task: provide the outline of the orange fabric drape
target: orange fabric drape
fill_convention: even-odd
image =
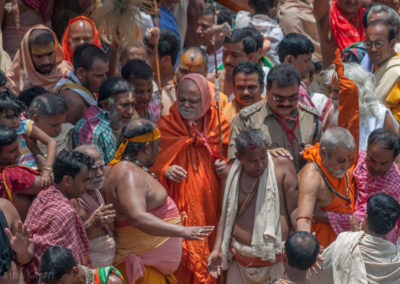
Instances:
[[[161,151],[152,169],[159,177],[160,181],[166,188],[169,194],[178,206],[179,211],[185,215],[182,222],[184,226],[199,226],[212,225],[217,226],[219,217],[221,212],[222,192],[220,181],[215,172],[214,165],[215,158],[210,153],[199,135],[195,140],[196,132],[188,126],[179,113],[176,102],[170,109],[170,115],[161,117],[159,124],[161,135]],[[206,267],[206,261],[215,239],[215,230],[211,236],[203,241],[183,241],[183,254],[180,268],[176,274],[179,283],[183,284],[204,283],[217,283],[209,274]],[[207,140],[213,154],[218,153],[219,143],[218,121],[214,102],[211,102],[211,106],[204,117]],[[187,171],[187,178],[179,184],[165,179],[164,172],[171,165],[179,165]],[[229,138],[229,125],[223,115],[221,119],[223,142],[223,158],[226,159],[227,149]],[[195,126],[204,136],[201,128],[202,122]]]
[[[339,193],[344,196],[347,196],[347,182],[345,176],[340,179],[337,179],[332,176],[327,169],[323,166],[321,157],[319,153],[319,143],[316,143],[315,145],[305,150],[304,154],[304,158],[308,161],[314,161],[318,164],[325,176],[328,180],[333,188]],[[322,208],[321,209],[327,212],[343,213],[348,214],[354,212],[355,196],[355,187],[353,177],[354,164],[348,171],[349,175],[349,193],[350,203],[346,205],[346,200],[343,199],[332,193],[333,200],[330,205]],[[317,222],[312,225],[312,232],[316,232],[316,236],[320,244],[325,248],[336,239],[337,235],[336,234],[329,224]]]
[[[70,20],[66,29],[63,36],[62,42],[62,46],[64,54],[64,59],[72,64],[72,61],[73,55],[68,42],[70,27],[72,23],[79,20],[88,21],[86,22],[90,23],[93,29],[93,44],[100,48],[101,48],[101,44],[100,37],[99,33],[95,24],[92,20],[84,16],[78,16]]]

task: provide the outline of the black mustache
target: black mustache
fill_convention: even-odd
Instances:
[[[291,106],[287,106],[279,105],[276,107],[281,108],[288,108],[286,109],[291,108],[293,107]]]

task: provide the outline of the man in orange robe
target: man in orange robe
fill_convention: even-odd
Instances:
[[[220,179],[226,166],[225,162],[229,137],[229,125],[225,118],[221,116],[222,142],[222,149],[219,148],[220,137],[217,114],[207,81],[203,75],[193,73],[183,77],[178,85],[177,100],[171,107],[169,115],[161,117],[159,124],[161,135],[161,151],[153,168],[162,183],[167,189],[168,193],[174,200],[184,217],[182,222],[184,226],[198,226],[211,225],[216,226],[221,212],[222,192]],[[175,275],[181,284],[205,283],[215,283],[214,279],[209,275],[206,266],[206,261],[215,239],[215,232],[208,239],[201,242],[191,242],[183,241],[183,254],[181,264]],[[222,156],[217,160],[220,149],[222,152]]]
[[[352,97],[357,97],[358,87],[354,82],[344,76],[344,71],[340,56],[339,50],[337,49],[335,63],[338,80],[334,83],[339,90],[340,97],[339,102],[340,115],[339,116],[339,125],[346,128],[334,127],[326,130],[322,136],[321,142],[305,150],[304,157],[309,163],[299,172],[299,188],[300,194],[298,204],[297,231],[301,231],[316,232],[317,238],[320,244],[325,248],[336,239],[337,235],[330,225],[326,215],[321,210],[325,212],[344,213],[348,214],[354,212],[355,198],[355,184],[353,178],[353,172],[358,153],[359,123],[358,100],[353,101]],[[312,218],[314,213],[316,218]]]
[[[93,44],[100,48],[102,47],[101,44],[99,33],[94,22],[90,19],[84,16],[79,16],[70,20],[68,25],[63,36],[62,42],[62,46],[64,54],[64,59],[72,64],[73,54],[78,45],[85,43]]]

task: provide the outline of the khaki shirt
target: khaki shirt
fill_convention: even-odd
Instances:
[[[267,102],[263,100],[241,110],[234,118],[231,123],[231,129],[229,146],[228,151],[228,160],[234,159],[236,150],[235,143],[236,136],[242,131],[250,128],[261,129],[267,140],[268,148],[272,149],[281,147],[287,149],[292,154],[295,167],[298,172],[305,163],[304,159],[299,154],[303,149],[304,145],[309,144],[313,145],[320,140],[322,128],[317,111],[311,107],[305,106],[299,103],[300,111],[299,124],[294,132],[297,138],[293,140],[293,147],[288,139],[284,128],[272,111]],[[293,128],[295,121],[285,121],[289,129]]]

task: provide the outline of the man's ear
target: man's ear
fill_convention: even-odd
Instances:
[[[36,123],[39,121],[39,116],[37,114],[33,114],[31,118],[30,119]]]
[[[66,175],[62,178],[61,183],[62,183],[67,187],[69,187],[73,185],[73,177],[69,176],[70,175]]]
[[[235,152],[235,156],[237,160],[240,160],[240,154],[237,152]]]
[[[319,152],[322,160],[325,160],[327,157],[327,152],[325,147],[321,147],[320,145],[319,150]]]
[[[84,80],[83,79],[86,75],[86,70],[82,67],[78,67],[75,71],[75,75],[77,76],[80,81]]]
[[[170,56],[164,56],[160,58],[160,65],[164,67],[170,66],[171,65],[175,65],[171,63],[173,62],[172,61]]]
[[[291,55],[287,55],[284,59],[283,63],[285,63],[292,64],[294,57]]]
[[[150,142],[146,142],[145,145],[144,149],[145,153],[149,153],[150,152],[152,147],[151,146],[152,143]]]

